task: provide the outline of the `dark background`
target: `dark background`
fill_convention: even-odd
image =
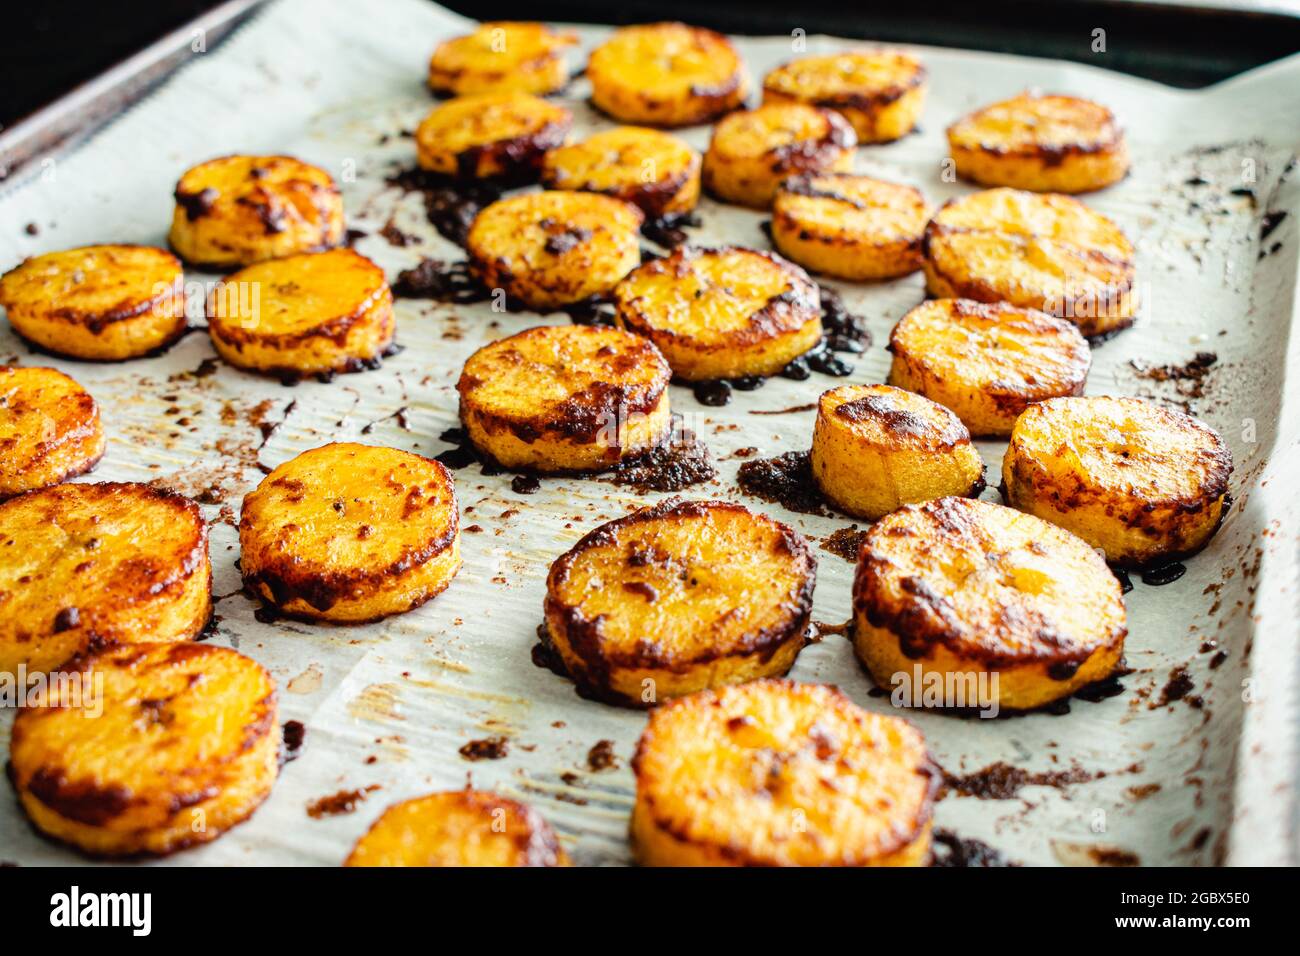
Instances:
[[[1093,29],[1107,30],[1105,66],[1183,86],[1201,86],[1300,50],[1300,18],[1261,14],[1237,14],[1173,7],[1151,7],[1123,0],[794,0],[614,0],[450,0],[445,5],[478,19],[505,18],[597,22],[637,22],[676,18],[737,33],[768,34],[789,32],[792,28],[882,40],[926,43],[1097,62],[1090,49]],[[11,4],[0,32],[0,125],[8,126],[216,4],[210,0],[151,0],[135,3],[35,0],[23,5]],[[354,0],[359,15],[364,15],[364,0]]]

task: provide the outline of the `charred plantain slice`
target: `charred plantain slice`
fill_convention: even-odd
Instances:
[[[689,381],[775,374],[821,341],[820,291],[803,270],[772,254],[732,247],[717,249],[678,247],[672,254],[639,267],[614,289],[619,325],[652,340],[667,359],[677,377]]]
[[[820,397],[812,444],[811,467],[819,488],[835,505],[848,514],[874,520],[904,504],[950,495],[977,496],[984,488],[983,463],[967,429],[952,411],[918,394],[885,385],[848,385],[829,390]]]
[[[700,192],[700,156],[678,137],[645,127],[620,127],[598,133],[580,143],[551,150],[543,161],[542,183],[549,189],[602,193],[638,206],[651,220],[684,214],[695,208]]]
[[[418,164],[425,170],[462,179],[500,178],[518,181],[535,181],[547,150],[563,145],[572,126],[572,115],[567,108],[532,95],[519,92],[497,92],[461,96],[435,107],[417,128],[415,136]]]
[[[442,792],[398,803],[388,808],[355,845],[344,865],[351,867],[550,867],[571,865],[550,825],[531,807],[490,792],[468,790]]]
[[[607,196],[575,192],[544,192],[511,197],[491,204],[479,213],[470,229],[467,244],[472,270],[486,288],[503,290],[508,299],[543,313],[606,293],[641,261],[638,231],[644,217],[637,207]]]
[[[428,82],[433,92],[455,96],[508,91],[542,95],[557,91],[569,82],[569,70],[565,50],[577,43],[577,37],[569,32],[555,32],[544,24],[531,22],[489,21],[480,24],[473,32],[444,41],[435,49],[430,62]]]
[[[943,498],[901,508],[872,525],[863,542],[854,587],[854,645],[858,656],[881,688],[912,687],[904,701],[929,706],[928,682],[945,689],[939,700],[948,708],[1026,710],[1042,706],[1112,674],[1122,655],[1127,620],[1118,582],[1101,557],[1079,538],[1044,521],[997,504],[961,498]]]
[[[203,631],[211,613],[208,529],[196,504],[178,495],[136,483],[68,483],[31,491],[0,504],[0,674],[15,674],[21,665],[30,673],[46,672],[93,646],[188,640]]]
[[[92,470],[104,453],[106,443],[98,406],[93,397],[73,379],[52,368],[0,366],[0,501],[31,490],[59,483]]]
[[[851,51],[800,58],[776,68],[765,77],[763,84],[763,103],[796,102],[836,110],[853,125],[859,141],[864,144],[887,143],[898,139],[914,130],[923,109],[927,90],[926,71],[917,59],[901,51],[878,50],[874,51]]]
[[[67,680],[53,686],[42,706],[23,706],[15,720],[10,745],[11,776],[22,806],[38,830],[93,855],[118,857],[145,854],[163,855],[212,840],[253,813],[270,792],[277,777],[281,737],[273,678],[257,663],[228,648],[196,643],[143,643],[78,658]]]
[[[181,178],[175,190],[176,206],[168,239],[172,249],[190,265],[225,270],[283,256],[332,248],[343,242],[345,227],[341,195],[331,176],[322,169],[288,156],[235,155],[214,159],[189,169]]]
[[[1091,362],[1091,350],[1074,324],[1037,311],[1003,304],[985,304],[963,299],[937,299],[926,302],[907,313],[891,332],[889,349],[893,356],[889,384],[921,394],[951,409],[975,436],[1008,436],[1017,417],[1032,403],[1056,397],[1082,394]]]
[[[922,866],[929,860],[932,800],[939,781],[919,731],[902,719],[866,712],[833,687],[770,679],[696,694],[672,702],[652,712],[633,761],[638,786],[631,824],[633,851],[642,864],[656,866]]]
[[[374,367],[392,345],[395,332],[392,294],[382,271],[375,263],[348,248],[291,256],[253,265],[232,274],[209,294],[207,309],[209,335],[218,354],[232,366],[289,380],[307,376],[361,371]]]
[[[848,171],[852,168],[853,152],[857,139],[852,127],[838,112],[798,103],[774,103],[730,114],[717,124],[703,161],[702,176],[705,188],[724,201],[760,209],[770,208],[781,181],[795,175]]]
[[[1024,94],[984,107],[948,127],[950,151],[959,176],[986,186],[1004,186],[1043,192],[1080,193],[1102,189],[1126,177],[1130,164],[1125,138],[1111,111],[1098,103],[1072,96]]]
[[[616,328],[572,326],[535,327],[485,346],[468,359],[458,383],[461,419],[471,440],[480,451],[507,468],[545,472],[578,472],[602,470],[661,444],[672,430],[668,388],[671,372],[652,342]]]
[[[153,247],[120,244],[91,246],[44,254],[29,259],[0,277],[0,301],[15,332],[45,351],[68,358],[96,361],[119,361],[153,353],[175,342],[186,330],[182,266],[175,256]]]
[[[983,302],[1003,302],[1040,311],[1074,322],[1086,337],[1106,336],[1132,325],[1137,309],[1135,254],[1131,243],[1114,223],[1070,197],[999,188],[973,194],[946,202],[927,226],[923,246],[928,291],[933,297],[974,299]]]
[[[436,461],[395,449],[348,443],[333,443],[305,452],[276,468],[244,499],[239,528],[242,572],[246,587],[287,615],[345,623],[361,623],[412,610],[445,590],[460,568],[459,515],[453,481],[447,469]]]
[[[1003,463],[1003,492],[1009,504],[1069,530],[1103,552],[1113,564],[1135,568],[1167,562],[1200,550],[1216,532],[1224,514],[1233,458],[1217,431],[1193,417],[1139,399],[1098,396],[1058,398],[1032,405],[1017,419]]]
[[[620,121],[666,127],[678,127],[708,122],[743,105],[750,82],[738,52],[727,37],[713,31],[676,22],[665,22],[622,27],[591,54],[586,73],[592,85],[592,102],[598,109]]]
[[[682,502],[672,499],[600,526],[554,563],[548,577],[545,613],[549,641],[584,695],[625,706],[643,707],[700,690],[786,673],[804,645],[817,564],[804,537],[785,525],[735,504],[713,501]]]
[[[914,188],[847,173],[795,176],[782,183],[773,202],[772,241],[781,254],[817,273],[855,281],[898,278],[922,268],[922,238],[931,211],[923,195]]]

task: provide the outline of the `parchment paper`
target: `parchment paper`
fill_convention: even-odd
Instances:
[[[944,126],[968,110],[1032,86],[1096,98],[1121,115],[1135,158],[1130,178],[1084,201],[1117,220],[1137,245],[1143,308],[1138,326],[1096,349],[1089,393],[1139,394],[1179,403],[1178,384],[1140,377],[1128,362],[1183,364],[1199,350],[1217,354],[1196,411],[1223,433],[1235,457],[1234,506],[1218,537],[1175,584],[1130,592],[1126,692],[1098,703],[1074,701],[1070,713],[984,721],[913,712],[939,763],[957,777],[1003,762],[1027,772],[1017,793],[1001,801],[950,793],[937,807],[937,826],[989,843],[1010,859],[1031,864],[1295,862],[1297,750],[1297,451],[1295,303],[1300,176],[1283,174],[1300,144],[1300,59],[1293,58],[1202,92],[1181,92],[1084,65],[924,48],[932,89],[920,132],[892,145],[858,150],[858,170],[918,186],[936,203],[973,188],[943,180]],[[510,491],[510,476],[483,477],[474,466],[455,473],[463,512],[465,566],[449,591],[419,610],[373,625],[352,628],[258,622],[235,568],[239,502],[271,466],[329,440],[360,440],[436,454],[449,447],[436,436],[457,423],[454,383],[464,359],[486,341],[556,318],[398,300],[399,341],[407,348],[377,371],[291,388],[220,365],[201,331],[160,357],[107,366],[36,355],[0,327],[0,362],[56,365],[85,384],[102,404],[109,453],[89,480],[151,480],[199,498],[211,522],[218,643],[236,647],[268,666],[279,682],[282,717],[307,724],[305,748],[252,819],[210,845],[166,859],[165,864],[336,864],[387,804],[467,781],[530,801],[554,824],[580,864],[628,863],[626,828],[634,788],[628,763],[645,715],[579,699],[569,683],[530,662],[549,563],[595,525],[653,499],[596,480],[546,480],[532,497]],[[384,189],[383,178],[414,157],[409,132],[433,104],[422,83],[434,43],[465,29],[466,21],[423,2],[280,0],[87,143],[7,182],[0,196],[0,268],[39,252],[105,240],[163,244],[177,177],[193,163],[231,152],[287,152],[328,168],[341,182],[351,225],[373,233],[357,245],[394,275],[423,256],[461,257],[425,220],[419,198]],[[751,414],[806,404],[837,383],[883,381],[889,328],[924,295],[920,276],[873,287],[830,282],[869,323],[876,341],[849,379],[776,380],[720,409],[700,407],[687,389],[673,387],[672,403],[712,449],[720,479],[687,494],[741,499],[820,539],[851,521],[799,515],[740,495],[733,451],[754,445],[762,456],[808,447],[813,413]],[[842,637],[830,636],[801,653],[793,678],[836,683],[866,708],[885,709]],[[65,864],[82,858],[34,833],[7,789],[0,797],[0,861]],[[704,201],[696,242],[767,245],[757,214]],[[835,624],[848,618],[852,565],[822,550],[813,618]],[[793,55],[791,37],[739,40],[755,78]],[[321,796],[376,785],[351,814],[311,818],[305,809]],[[457,753],[468,740],[506,736],[506,757],[469,763]],[[610,124],[589,110],[582,80],[568,95],[579,135]],[[421,244],[395,249],[374,233],[395,210],[398,227],[421,237]],[[618,767],[592,772],[587,751],[611,739]],[[575,67],[607,31],[583,27]],[[1003,443],[980,444],[996,486]],[[807,37],[808,52],[836,49],[849,41]],[[1261,244],[1261,216],[1289,212]],[[1178,697],[1175,668],[1184,668],[1193,688]],[[0,740],[7,740],[13,713],[0,715]],[[683,134],[703,149],[707,127]]]

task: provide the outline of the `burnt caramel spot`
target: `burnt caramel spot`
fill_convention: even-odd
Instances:
[[[381,788],[373,784],[364,788],[345,790],[341,790],[335,793],[318,799],[308,804],[306,811],[309,817],[317,819],[329,816],[335,816],[349,814],[355,811],[360,803],[365,800],[368,794]]]
[[[206,215],[212,208],[219,196],[219,191],[212,187],[208,187],[196,193],[184,192],[178,189],[173,196],[177,203],[185,213],[188,221],[194,221]]]
[[[459,748],[458,752],[462,758],[472,761],[501,759],[509,754],[508,739],[500,735],[488,738],[471,740]]]
[[[1005,800],[1017,798],[1024,786],[1046,786],[1059,789],[1105,777],[1105,771],[1090,772],[1076,764],[1065,770],[1034,772],[999,761],[969,774],[960,775],[943,772],[943,783],[946,788],[963,796],[968,796],[989,800]]]
[[[929,423],[916,413],[898,406],[896,402],[887,397],[879,395],[867,395],[838,405],[835,409],[836,416],[850,422],[856,423],[875,421],[882,423],[886,429],[892,432],[918,437],[926,436],[931,430]]]
[[[102,786],[90,780],[69,781],[63,770],[42,767],[33,776],[27,786],[28,791],[43,804],[67,819],[92,826],[104,826],[123,813],[131,806],[133,796],[129,788],[119,785]]]
[[[867,532],[858,528],[856,524],[846,528],[838,529],[822,541],[821,545],[823,549],[851,563],[856,564],[862,544]]]
[[[540,490],[541,484],[539,479],[536,475],[524,474],[519,474],[512,479],[511,486],[513,491],[518,494],[524,495],[533,494]]]
[[[642,597],[648,602],[653,603],[658,597],[658,592],[653,586],[646,582],[635,581],[623,582],[622,588],[627,592]]]
[[[80,622],[80,612],[78,607],[64,607],[55,616],[53,624],[53,632],[58,633],[69,630],[76,627]]]
[[[590,748],[587,757],[588,768],[593,772],[598,772],[608,769],[617,767],[617,758],[614,752],[614,741],[607,739],[602,739]]]
[[[300,756],[305,742],[306,728],[302,722],[297,720],[289,720],[284,723],[282,729],[282,739],[281,764],[291,762]]]
[[[549,233],[543,247],[548,254],[560,256],[566,253],[591,239],[593,232],[589,229],[573,226],[564,226],[559,231]]]

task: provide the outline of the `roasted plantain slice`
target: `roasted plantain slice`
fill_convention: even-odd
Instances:
[[[467,248],[474,273],[488,289],[502,289],[507,297],[530,309],[544,312],[570,305],[607,292],[641,261],[638,232],[644,216],[636,207],[607,196],[574,192],[543,192],[510,197],[491,204],[477,215],[468,233]]]
[[[277,777],[280,737],[274,679],[258,663],[228,648],[197,643],[143,643],[78,658],[65,680],[52,686],[42,706],[23,706],[14,723],[10,746],[11,777],[22,806],[38,830],[93,855],[120,857],[141,854],[164,854],[211,841],[252,814],[270,792]]]
[[[1032,405],[1016,420],[1002,468],[1003,491],[1008,504],[1070,530],[1106,555],[1106,560],[1122,566],[1139,567],[1167,562],[1200,550],[1217,530],[1225,512],[1228,481],[1233,466],[1230,451],[1215,430],[1193,417],[1135,398],[1097,397],[1058,398]]]
[[[678,137],[645,127],[620,127],[598,133],[580,143],[551,150],[543,161],[542,183],[549,189],[602,193],[636,205],[652,220],[685,214],[695,208],[700,190],[700,156]]]
[[[71,378],[52,368],[0,366],[0,501],[31,490],[59,483],[92,470],[104,453],[106,443],[97,403],[91,395]]]
[[[461,419],[473,444],[483,453],[507,468],[545,472],[578,472],[604,469],[662,443],[671,431],[668,364],[651,342],[620,329],[572,326],[534,327],[481,348],[468,359],[457,384]]]
[[[559,90],[569,82],[569,70],[565,53],[567,48],[577,43],[577,37],[569,32],[555,32],[544,24],[532,22],[488,21],[480,24],[471,33],[442,42],[434,51],[430,63],[428,82],[431,89],[437,93],[456,95],[503,92],[519,92],[542,95]]]
[[[1056,397],[1082,394],[1091,362],[1091,350],[1074,324],[1037,311],[1003,304],[985,304],[963,299],[937,299],[926,302],[907,313],[891,332],[889,350],[893,355],[889,384],[922,394],[952,410],[975,436],[1008,436],[1017,417],[1032,403]]]
[[[181,338],[186,328],[183,275],[180,261],[162,249],[133,245],[97,245],[44,254],[30,258],[0,277],[0,301],[15,332],[44,351],[70,358],[97,361],[119,361],[157,352]]]
[[[929,860],[932,800],[939,781],[919,731],[902,719],[866,712],[833,687],[770,679],[703,692],[674,701],[652,712],[633,761],[638,786],[631,824],[633,851],[642,864],[656,866],[921,866]]]
[[[748,92],[749,80],[740,56],[728,38],[713,31],[676,22],[665,22],[622,27],[591,54],[586,72],[592,86],[592,102],[598,109],[622,122],[668,127],[678,127],[708,122],[742,105]]]
[[[922,268],[922,238],[931,211],[923,195],[914,188],[847,173],[795,176],[783,182],[775,196],[771,226],[773,243],[784,256],[818,273],[855,281],[898,278]]]
[[[553,830],[536,811],[526,805],[490,792],[467,790],[436,793],[402,802],[388,808],[357,843],[343,865],[351,867],[550,867],[571,865]]]
[[[175,190],[176,206],[169,236],[170,247],[190,265],[226,270],[277,257],[332,248],[343,241],[345,228],[341,195],[331,176],[324,170],[288,156],[235,155],[214,159],[189,169],[181,178]]]
[[[817,564],[805,537],[785,525],[730,502],[668,500],[598,527],[552,565],[548,578],[545,611],[548,639],[584,695],[620,705],[643,707],[700,690],[786,673],[805,643]]]
[[[572,115],[567,108],[532,95],[520,92],[496,92],[461,96],[435,107],[417,128],[415,135],[418,163],[423,169],[462,179],[502,178],[513,181],[535,181],[547,150],[563,145],[572,126]]]
[[[725,201],[760,209],[770,208],[781,181],[795,175],[850,171],[852,167],[854,146],[858,143],[852,127],[839,113],[799,103],[774,103],[728,115],[716,125],[702,165],[703,185],[715,196]]]
[[[244,499],[239,528],[242,572],[246,587],[287,615],[345,623],[363,623],[416,608],[447,588],[460,567],[459,514],[452,476],[440,463],[405,451],[350,443],[333,443],[305,452],[276,468]]]
[[[215,349],[224,360],[237,367],[292,380],[310,375],[323,376],[375,367],[394,342],[393,297],[382,270],[369,259],[347,248],[292,256],[252,265],[233,274],[214,288],[207,301],[208,330]]]
[[[847,385],[826,391],[819,399],[811,452],[811,467],[818,486],[829,500],[849,515],[875,520],[905,504],[950,495],[976,496],[985,488],[983,463],[967,429],[952,411],[918,394],[885,385]]]
[[[902,701],[914,706],[940,702],[949,708],[1026,710],[1042,706],[1112,674],[1122,656],[1127,621],[1119,583],[1100,556],[1077,537],[1039,519],[993,503],[950,497],[901,508],[872,525],[863,542],[854,587],[854,644],[859,658],[882,688],[903,691]],[[930,684],[944,693],[929,694]]]
[[[208,529],[197,506],[189,499],[139,483],[67,483],[29,492],[0,504],[0,674],[16,674],[20,665],[33,674],[50,670],[94,645],[188,640],[203,631],[211,613]]]
[[[947,202],[927,226],[923,245],[927,289],[934,297],[969,298],[984,302],[1006,302],[1019,307],[1034,309],[1074,322],[1086,337],[1106,336],[1133,324],[1137,307],[1134,247],[1114,223],[1066,195],[1033,193],[1003,188],[973,194]]]
[[[860,142],[864,144],[884,143],[899,139],[914,129],[923,109],[927,90],[926,71],[917,59],[900,51],[879,50],[875,51],[851,51],[800,58],[775,69],[766,76],[763,83],[763,103],[796,102],[836,110],[852,124]]]
[[[775,374],[821,341],[820,291],[803,270],[772,254],[732,247],[717,249],[678,247],[669,256],[653,260],[637,269],[614,289],[619,325],[652,340],[667,359],[677,377],[689,381]]]
[[[1082,193],[1107,187],[1127,176],[1129,157],[1124,135],[1110,110],[1096,102],[1069,96],[1023,94],[978,110],[950,126],[947,135],[958,175],[985,186],[1004,186],[1043,192]]]

